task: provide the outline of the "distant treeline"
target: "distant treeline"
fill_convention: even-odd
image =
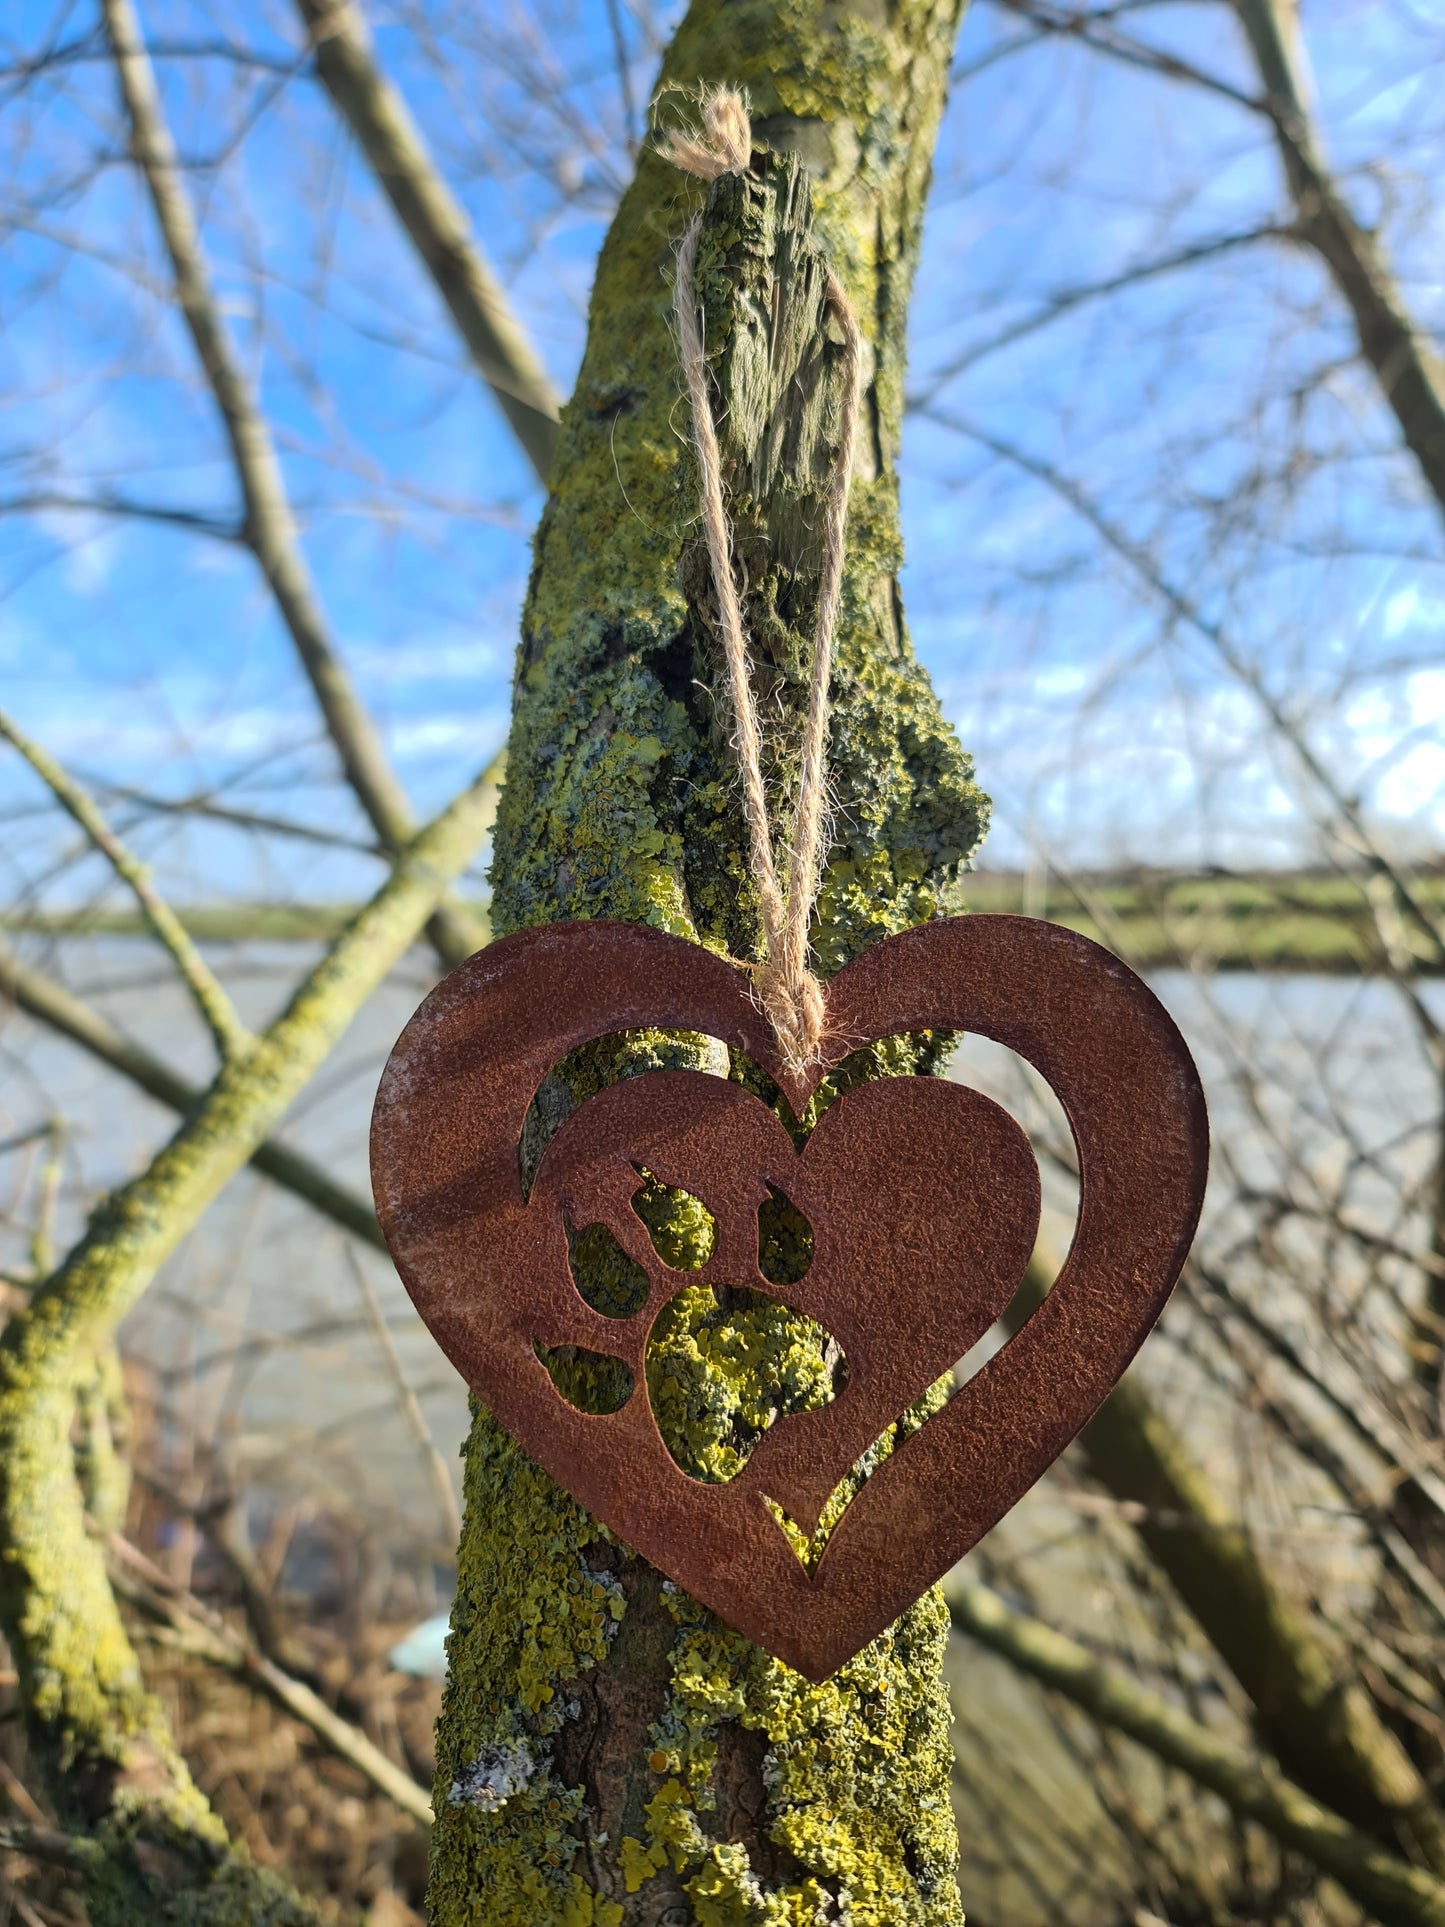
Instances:
[[[1399,914],[1396,884],[1325,871],[1189,872],[1159,870],[1063,874],[1051,869],[1028,874],[983,870],[965,879],[966,906],[974,912],[1012,912],[1041,916],[1087,934],[1142,967],[1192,966],[1228,970],[1269,970],[1362,973],[1407,965],[1424,973],[1434,969],[1424,936]],[[193,906],[179,912],[193,937],[214,942],[317,942],[331,939],[353,914],[352,905],[235,902]],[[143,928],[136,913],[89,908],[66,914],[11,913],[0,920],[8,930],[62,935],[139,935]],[[1421,910],[1445,925],[1445,859],[1412,867],[1402,879]],[[467,908],[485,920],[485,903],[472,903]]]

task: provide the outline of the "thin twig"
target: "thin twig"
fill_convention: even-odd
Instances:
[[[1026,19],[1047,33],[1068,37],[1127,64],[1171,80],[1192,84],[1255,113],[1268,112],[1264,101],[1241,90],[1223,78],[1179,56],[1124,33],[1092,10],[1051,4],[1049,0],[997,0],[1003,9]]]
[[[1104,1726],[1125,1734],[1220,1797],[1232,1811],[1261,1825],[1284,1845],[1299,1852],[1332,1877],[1379,1920],[1403,1927],[1445,1927],[1445,1882],[1389,1852],[1318,1803],[1242,1747],[1199,1724],[1119,1670],[1099,1662],[1086,1648],[1010,1605],[989,1588],[975,1583],[954,1583],[947,1596],[954,1629],[985,1644],[1023,1672],[1065,1696]]]
[[[1192,242],[1099,279],[1055,291],[1042,301],[1036,312],[976,342],[929,375],[925,385],[907,396],[907,407],[916,410],[934,402],[947,384],[992,354],[1023,341],[1083,305],[1217,258],[1223,254],[1270,240],[1298,240],[1297,230],[1289,224],[1261,223],[1248,228]]]
[[[16,748],[132,893],[153,934],[171,956],[196,1005],[212,1033],[223,1061],[243,1054],[253,1040],[228,995],[210,969],[174,911],[155,888],[149,870],[117,836],[86,791],[68,775],[55,759],[0,709],[0,734]]]
[[[371,1330],[391,1375],[403,1413],[421,1452],[435,1490],[444,1523],[454,1545],[461,1539],[462,1515],[450,1473],[437,1447],[415,1391],[411,1385],[366,1268],[349,1246],[346,1255],[356,1284],[365,1306]]]
[[[203,534],[228,544],[245,546],[245,531],[238,521],[200,511],[138,501],[105,491],[91,496],[80,496],[57,490],[40,488],[0,499],[0,515],[57,513],[139,520],[176,528],[192,534]]]
[[[429,1827],[433,1817],[428,1792],[369,1739],[365,1733],[333,1711],[311,1688],[290,1675],[189,1591],[175,1584],[121,1534],[110,1534],[107,1542],[115,1563],[113,1571],[118,1587],[164,1618],[184,1651],[237,1675],[259,1689],[283,1711],[307,1725],[339,1758],[345,1759],[404,1812]]]
[[[1210,645],[1231,675],[1251,693],[1282,742],[1287,744],[1320,794],[1325,798],[1373,871],[1387,880],[1405,914],[1427,939],[1435,965],[1445,962],[1445,931],[1407,875],[1379,846],[1357,801],[1342,789],[1305,735],[1228,631],[1205,615],[1192,598],[1167,576],[1147,550],[1114,522],[1076,481],[1050,462],[950,411],[930,406],[919,411],[942,426],[971,439],[1048,486],[1095,530],[1104,543],[1133,569],[1170,611]]]
[[[147,811],[169,815],[201,817],[241,829],[313,843],[329,849],[346,849],[373,856],[382,854],[374,842],[264,813],[244,810],[219,804],[206,794],[175,798],[162,797],[125,785],[97,782],[95,787]]]
[[[0,1851],[19,1854],[76,1873],[93,1873],[104,1868],[105,1850],[97,1842],[48,1827],[7,1822],[0,1823]]]

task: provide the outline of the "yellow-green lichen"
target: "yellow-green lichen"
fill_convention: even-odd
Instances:
[[[529,1927],[544,1921],[592,1920],[573,1870],[581,1795],[557,1783],[550,1766],[550,1742],[570,1712],[565,1687],[604,1660],[622,1615],[621,1589],[595,1553],[609,1538],[479,1411],[468,1456],[466,1494],[469,1508],[484,1506],[509,1522],[511,1531],[472,1534],[464,1550],[449,1645],[449,1699],[465,1708],[466,1719],[444,1721],[439,1731],[434,1852],[466,1899],[466,1910],[452,1916],[494,1927]],[[530,1760],[531,1773],[512,1774],[517,1789],[495,1803],[479,1802],[469,1791],[480,1757],[511,1749]]]
[[[647,1350],[648,1389],[661,1432],[674,1458],[692,1478],[724,1483],[739,1474],[764,1430],[788,1415],[825,1405],[835,1396],[834,1362],[821,1327],[758,1292],[730,1292],[726,1304],[707,1286],[678,1292],[659,1316]]]
[[[648,1849],[655,1860],[662,1852],[685,1881],[698,1921],[808,1923],[834,1916],[822,1911],[824,1895],[856,1927],[903,1927],[961,1919],[954,1882],[956,1846],[948,1794],[950,1766],[946,1702],[938,1677],[948,1620],[940,1598],[931,1592],[879,1639],[822,1686],[812,1685],[724,1629],[678,1592],[671,1595],[682,1635],[675,1650],[668,1704],[655,1738],[667,1747],[671,1775],[649,1809]],[[732,1721],[766,1739],[762,1773],[774,1819],[771,1842],[792,1857],[797,1877],[761,1885],[745,1854],[704,1832],[719,1731]]]
[[[962,1920],[952,1876],[956,1850],[949,1803],[949,1711],[939,1676],[948,1615],[933,1591],[832,1679],[816,1687],[764,1655],[670,1585],[661,1588],[674,1625],[656,1718],[639,1741],[637,1773],[647,1783],[638,1830],[610,1844],[620,1897],[598,1895],[586,1882],[589,1819],[574,1788],[558,1784],[550,1745],[576,1715],[577,1693],[607,1656],[626,1611],[612,1561],[626,1555],[479,1411],[467,1470],[492,1509],[492,1530],[469,1540],[454,1626],[448,1701],[469,1703],[466,1724],[445,1719],[437,1785],[436,1852],[462,1905],[440,1919],[480,1924],[627,1919],[625,1899],[666,1871],[677,1880],[698,1923],[814,1923],[843,1915],[858,1927],[937,1927]],[[716,1835],[717,1799],[712,1783],[723,1738],[738,1728],[759,1737],[773,1848],[789,1863],[789,1877],[762,1882],[744,1849]],[[490,1811],[453,1796],[480,1755],[491,1760],[507,1746],[521,1750],[535,1769],[509,1798]],[[839,1517],[866,1465],[829,1504],[823,1531]],[[942,1395],[940,1387],[899,1428],[921,1424]],[[868,1462],[891,1448],[885,1438]]]

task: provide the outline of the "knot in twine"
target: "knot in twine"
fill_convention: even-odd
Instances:
[[[845,528],[861,387],[861,335],[837,275],[827,269],[824,298],[842,326],[844,384],[837,451],[825,505],[818,607],[793,830],[789,845],[786,891],[779,878],[761,763],[762,745],[742,613],[733,567],[732,532],[723,497],[719,449],[708,391],[704,345],[694,282],[702,219],[699,214],[678,245],[675,305],[682,367],[690,404],[706,546],[717,597],[754,882],[760,906],[765,961],[755,969],[755,996],[774,1027],[783,1064],[796,1075],[819,1061],[826,1029],[826,993],[809,965],[809,925],[818,892],[824,835],[829,686],[845,551]],[[657,143],[663,156],[684,171],[711,181],[749,166],[752,137],[746,100],[737,90],[725,87],[703,94],[699,130],[670,130]]]

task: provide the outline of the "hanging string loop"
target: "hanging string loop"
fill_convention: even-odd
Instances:
[[[828,269],[824,297],[841,330],[843,386],[837,453],[826,497],[817,613],[795,809],[785,884],[779,877],[762,768],[762,740],[750,671],[750,655],[733,565],[732,530],[724,499],[720,456],[708,388],[703,334],[696,297],[696,265],[703,218],[699,215],[678,243],[675,306],[682,370],[691,410],[693,443],[699,471],[702,528],[718,604],[718,623],[728,682],[752,873],[760,904],[764,958],[755,975],[756,993],[774,1028],[785,1065],[795,1073],[813,1066],[820,1054],[826,1022],[825,993],[809,964],[809,928],[820,882],[826,814],[826,767],[831,669],[844,566],[847,509],[861,396],[862,342],[855,316],[837,276]],[[682,170],[709,181],[748,168],[752,147],[747,102],[737,90],[724,87],[703,94],[699,129],[670,130],[658,141],[661,154]]]

